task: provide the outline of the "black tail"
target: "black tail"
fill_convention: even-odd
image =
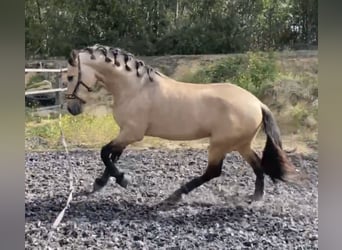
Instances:
[[[263,123],[264,130],[267,136],[267,139],[263,154],[261,161],[261,165],[264,171],[274,182],[278,180],[284,181],[288,181],[289,175],[296,173],[295,167],[292,164],[288,159],[285,153],[282,148],[282,144],[281,140],[280,131],[278,126],[272,113],[268,108],[262,107]]]

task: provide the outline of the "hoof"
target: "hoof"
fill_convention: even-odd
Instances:
[[[126,188],[127,188],[128,184],[130,183],[131,179],[127,174],[123,174],[122,178],[121,179],[117,179],[117,181],[116,181],[121,187]]]
[[[179,202],[181,200],[182,196],[182,192],[179,190],[177,190],[166,199],[159,204],[162,206],[172,206]]]
[[[257,194],[255,193],[249,197],[250,203],[258,201],[261,201],[263,197],[263,194]]]
[[[86,190],[82,190],[84,191],[81,191],[77,193],[74,194],[74,198],[79,197],[87,197],[93,194],[93,191]]]
[[[75,199],[77,197],[88,197],[90,196],[98,190],[100,189],[94,190],[94,186],[92,191],[86,190],[84,190],[74,194]]]
[[[100,190],[105,186],[107,182],[105,182],[101,179],[100,178],[96,178],[94,183],[93,185],[93,189],[91,193],[92,193],[96,192]]]

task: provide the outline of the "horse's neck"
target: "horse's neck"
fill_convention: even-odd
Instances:
[[[108,84],[108,89],[111,94],[112,94],[114,101],[114,105],[118,106],[119,105],[123,104],[123,106],[125,102],[129,101],[141,91],[141,84],[139,83],[134,84],[134,81],[130,81],[126,79],[123,78],[122,80],[109,81]]]

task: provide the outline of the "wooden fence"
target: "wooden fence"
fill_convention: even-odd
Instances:
[[[63,88],[62,84],[62,80],[60,76],[59,78],[58,84],[58,88],[54,88],[45,90],[43,90],[25,91],[25,96],[32,95],[50,93],[57,93],[66,91],[66,88]],[[65,72],[68,70],[66,68],[54,69],[47,69],[41,68],[37,69],[29,68],[25,68],[25,73],[33,72],[36,73],[60,73]],[[39,108],[38,107],[37,111],[49,110],[53,110],[57,108],[60,108],[64,101],[63,95],[58,94],[57,97],[57,105],[48,106]]]

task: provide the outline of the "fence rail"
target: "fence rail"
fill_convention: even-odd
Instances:
[[[54,88],[56,89],[41,90],[33,91],[29,91],[25,92],[25,96],[30,95],[40,94],[45,93],[62,92],[66,91],[68,89],[66,88]]]
[[[66,72],[67,70],[67,68],[55,69],[46,69],[40,68],[42,69],[25,68],[25,73],[32,72],[42,73],[45,72],[53,72],[57,73]]]
[[[67,88],[62,88],[61,85],[61,80],[59,83],[59,88],[56,88],[44,90],[28,91],[25,92],[25,96],[30,95],[41,94],[46,93],[63,92],[67,90]],[[55,73],[59,73],[66,72],[67,70],[67,68],[53,69],[45,69],[41,68],[39,69],[29,68],[25,68],[25,73],[31,72],[42,73],[50,72]]]

